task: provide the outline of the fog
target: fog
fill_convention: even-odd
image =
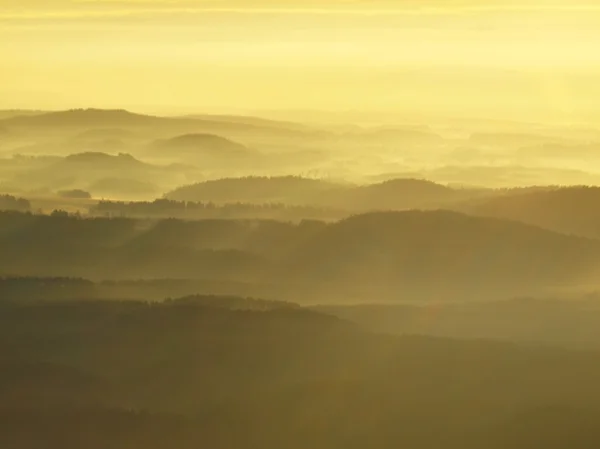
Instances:
[[[10,449],[192,449],[406,448],[411,449],[588,449],[600,447],[600,211],[600,125],[598,121],[600,9],[590,2],[367,1],[145,1],[0,0],[0,447]]]

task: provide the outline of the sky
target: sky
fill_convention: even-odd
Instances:
[[[165,112],[249,109],[294,109],[411,111],[509,116],[534,114],[569,118],[591,115],[600,98],[596,80],[600,70],[600,2],[571,0],[511,1],[437,0],[85,0],[0,0],[0,108],[122,107]]]

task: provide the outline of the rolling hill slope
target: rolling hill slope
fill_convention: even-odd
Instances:
[[[558,232],[583,236],[591,238],[600,238],[600,210],[598,206],[600,202],[600,187],[556,187],[542,190],[510,193],[492,198],[464,207],[464,210],[470,213],[485,216],[514,220],[546,228]]]

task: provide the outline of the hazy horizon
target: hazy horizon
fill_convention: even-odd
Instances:
[[[530,3],[465,1],[448,2],[336,1],[315,2],[283,1],[242,2],[231,0],[215,1],[113,0],[101,1],[2,1],[4,8],[0,14],[0,50],[3,56],[3,67],[0,108],[66,109],[75,107],[126,108],[145,112],[172,113],[179,111],[224,112],[291,109],[379,111],[506,118],[572,121],[589,121],[597,118],[595,105],[600,99],[596,81],[600,71],[600,8],[592,2],[543,1]]]

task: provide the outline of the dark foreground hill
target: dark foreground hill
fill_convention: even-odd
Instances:
[[[375,298],[390,300],[431,299],[487,299],[572,288],[595,282],[600,256],[600,245],[596,241],[563,235],[515,222],[475,217],[444,211],[421,212],[411,211],[367,214],[328,224],[317,221],[305,221],[295,224],[264,220],[182,220],[84,219],[57,214],[50,216],[9,213],[0,214],[0,272],[9,275],[80,277],[95,279],[147,279],[168,278],[272,285],[277,295],[284,293],[283,299],[321,301],[371,301]]]
[[[6,448],[78,449],[82,447],[109,449],[225,448],[254,449],[346,448],[501,449],[594,448],[600,441],[598,429],[600,355],[595,352],[572,352],[556,349],[523,347],[484,341],[459,341],[413,337],[402,338],[366,333],[339,319],[300,309],[252,310],[230,310],[187,301],[152,306],[141,302],[69,302],[23,306],[0,305],[0,343],[2,350],[0,377],[0,439]]]

